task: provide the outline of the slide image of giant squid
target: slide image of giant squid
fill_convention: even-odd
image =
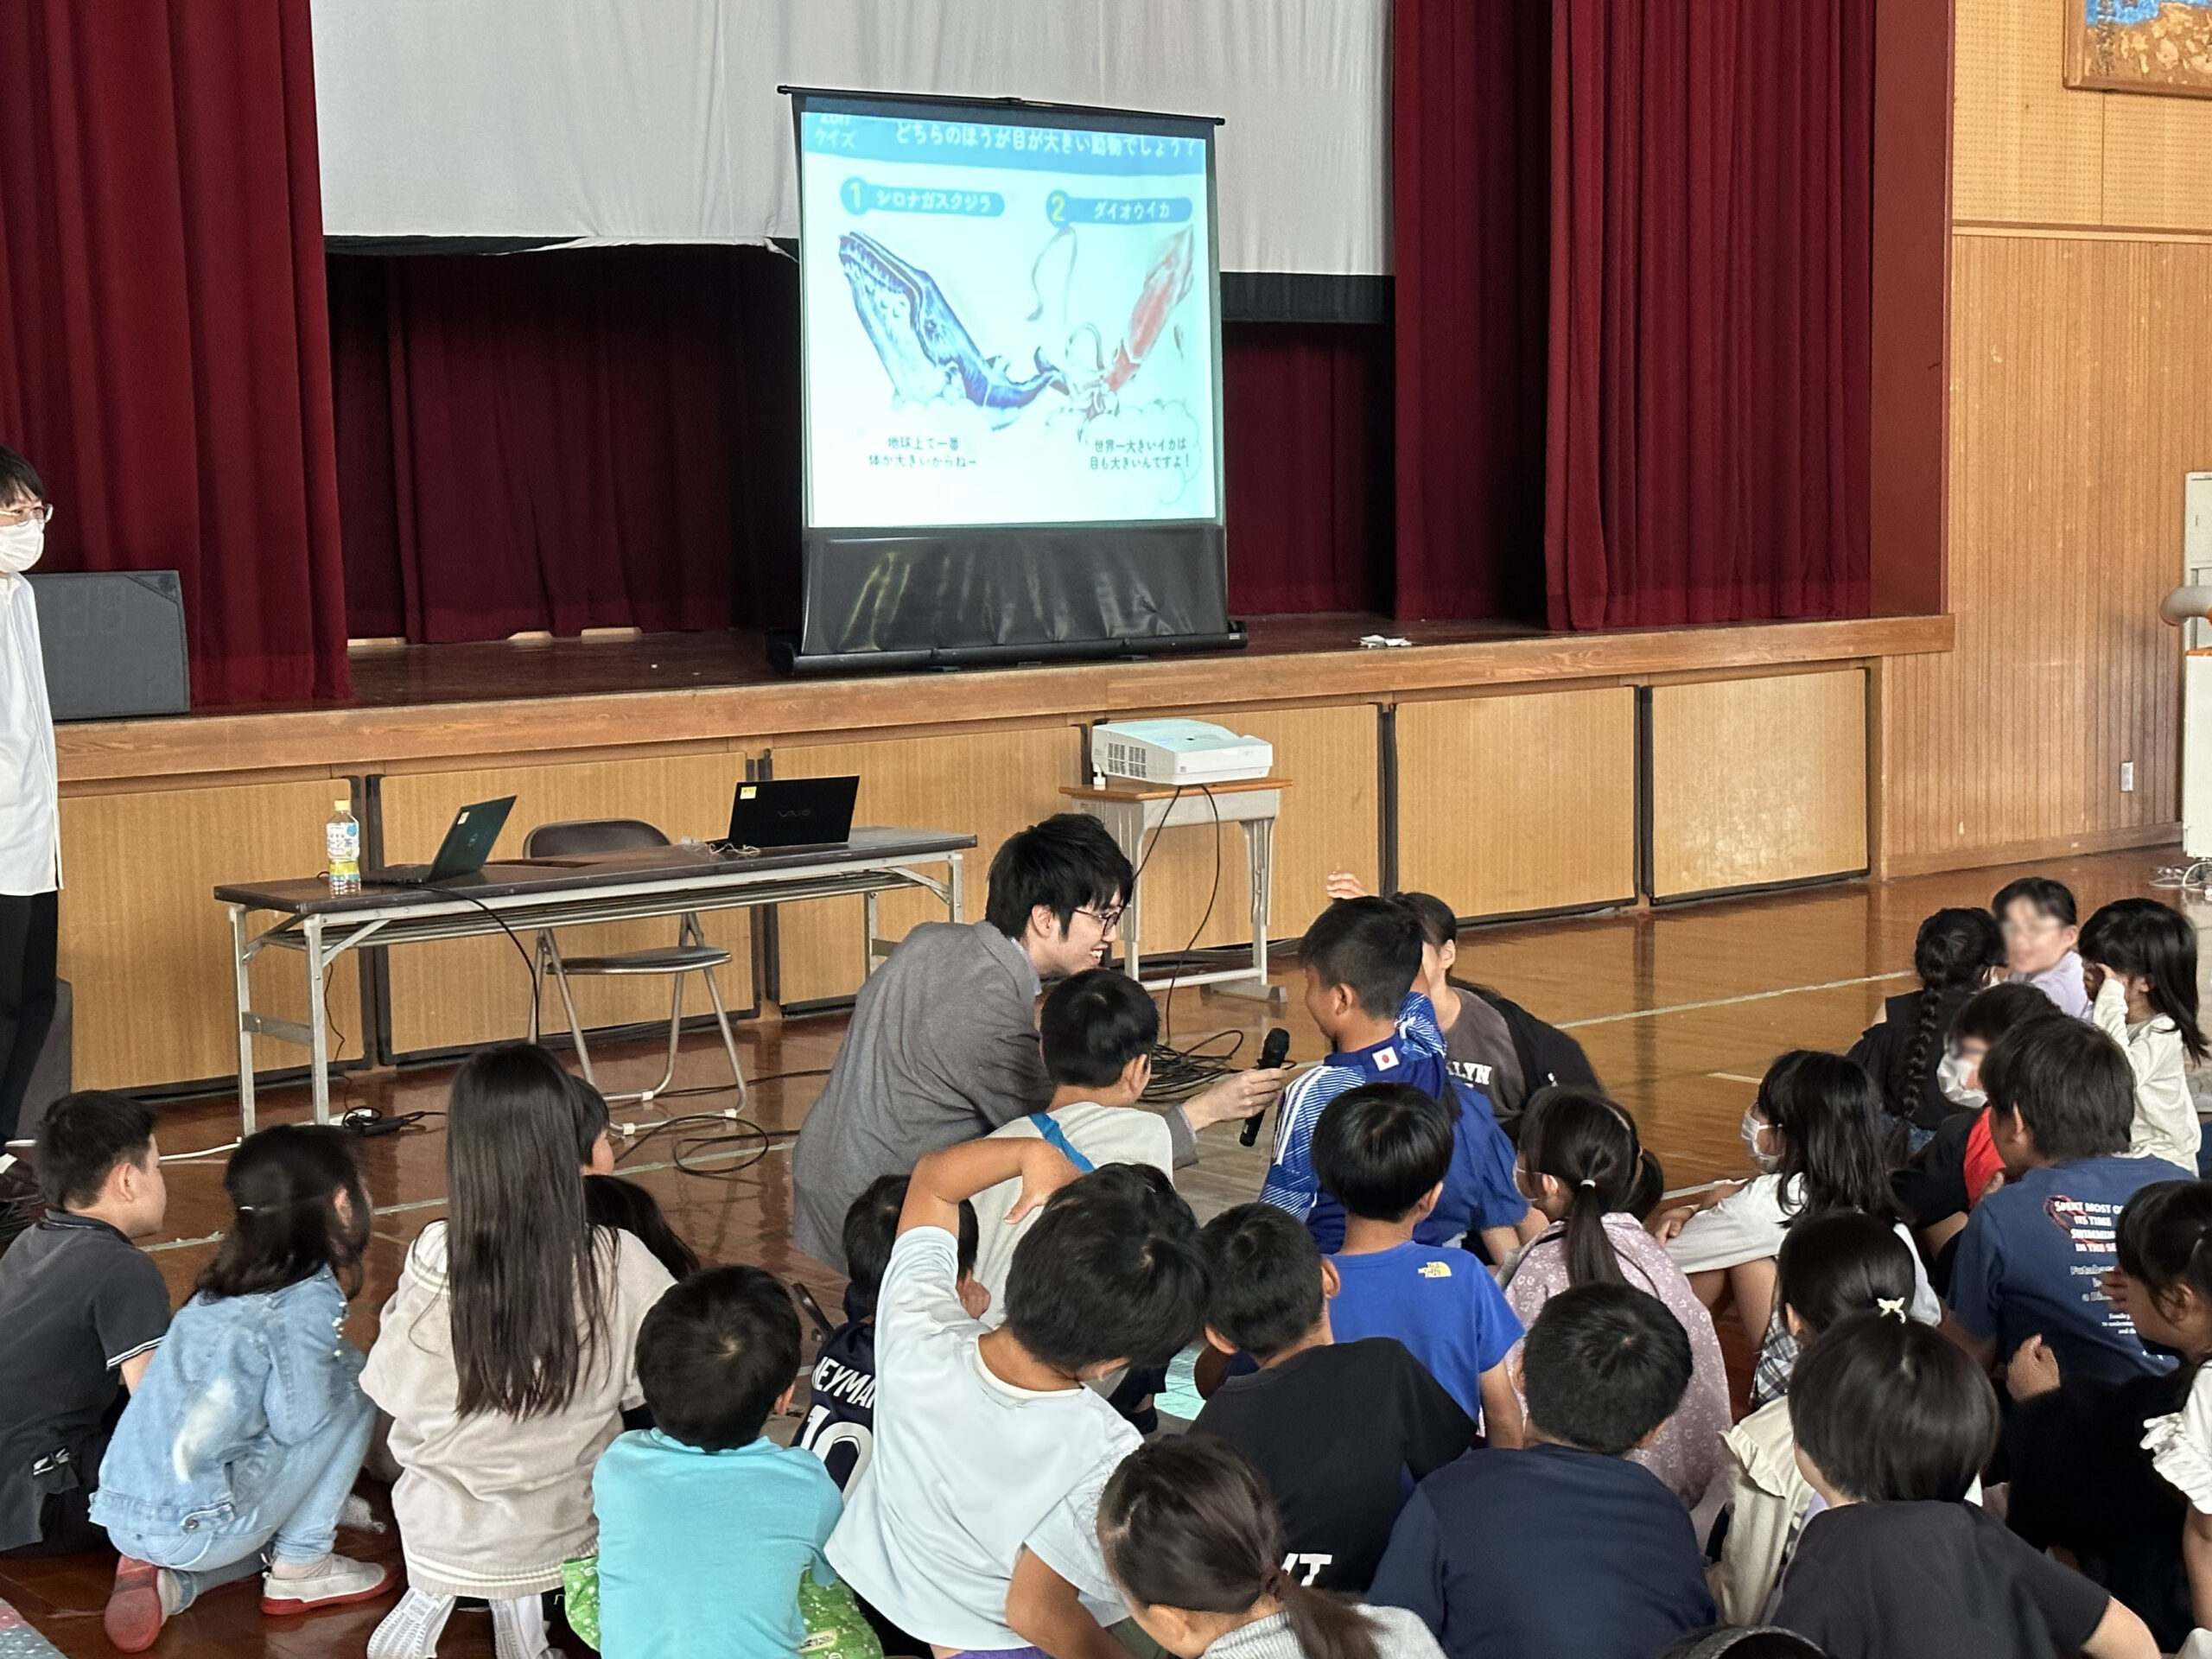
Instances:
[[[1194,237],[1187,226],[1163,242],[1136,298],[1125,332],[1108,362],[1102,333],[1095,324],[1085,323],[1071,334],[1069,357],[1073,357],[1075,340],[1087,334],[1092,352],[1092,371],[1069,388],[1087,424],[1116,407],[1121,389],[1135,377],[1165,332],[1170,318],[1191,290],[1193,283]]]
[[[963,398],[982,410],[995,429],[1005,427],[1047,390],[1071,391],[1064,375],[1039,352],[1034,354],[1035,374],[1022,379],[1011,375],[1004,356],[986,356],[929,272],[906,261],[867,234],[849,231],[839,237],[839,257],[859,318],[901,401],[921,404],[948,397]]]

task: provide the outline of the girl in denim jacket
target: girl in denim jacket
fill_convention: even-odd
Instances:
[[[394,1587],[398,1568],[335,1555],[331,1548],[370,1439],[376,1414],[358,1383],[364,1356],[340,1334],[348,1298],[358,1290],[372,1212],[342,1132],[327,1126],[285,1125],[248,1137],[230,1160],[224,1183],[236,1212],[232,1225],[123,1414],[103,1463],[94,1514],[121,1554],[105,1623],[113,1645],[130,1653],[151,1646],[165,1620],[207,1589],[264,1570],[263,1611],[280,1615],[369,1599]]]

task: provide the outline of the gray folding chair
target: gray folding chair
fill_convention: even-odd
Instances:
[[[563,957],[553,930],[542,930],[537,933],[531,1037],[537,1039],[538,997],[549,969],[558,986],[571,1035],[585,1077],[596,1085],[595,1074],[569,986],[570,976],[667,976],[672,983],[667,1059],[662,1077],[649,1089],[611,1094],[607,1099],[649,1102],[670,1088],[680,1046],[684,978],[695,973],[702,977],[728,1059],[741,1109],[747,1099],[747,1088],[728,1017],[719,993],[715,969],[733,961],[728,950],[707,943],[696,912],[682,913],[674,946],[571,958]],[[652,824],[634,818],[564,821],[535,827],[525,838],[525,857],[577,856],[670,845],[667,836]]]

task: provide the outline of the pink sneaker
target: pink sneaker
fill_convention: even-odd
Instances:
[[[113,1586],[104,1613],[104,1627],[112,1645],[122,1652],[142,1652],[156,1642],[168,1614],[160,1581],[162,1569],[152,1563],[125,1555],[118,1559]]]

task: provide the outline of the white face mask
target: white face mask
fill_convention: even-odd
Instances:
[[[42,520],[33,518],[19,524],[0,526],[0,569],[13,574],[21,574],[37,563],[42,553],[45,524]]]
[[[1979,1109],[1986,1103],[1986,1096],[1981,1090],[1968,1085],[1965,1079],[1974,1069],[1974,1063],[1955,1052],[1949,1052],[1938,1065],[1937,1078],[1941,1092],[1953,1105],[1964,1109]]]
[[[1764,1152],[1759,1145],[1761,1132],[1770,1127],[1757,1115],[1755,1109],[1747,1108],[1739,1126],[1739,1132],[1749,1154],[1761,1173],[1770,1173],[1779,1165],[1779,1154]]]

